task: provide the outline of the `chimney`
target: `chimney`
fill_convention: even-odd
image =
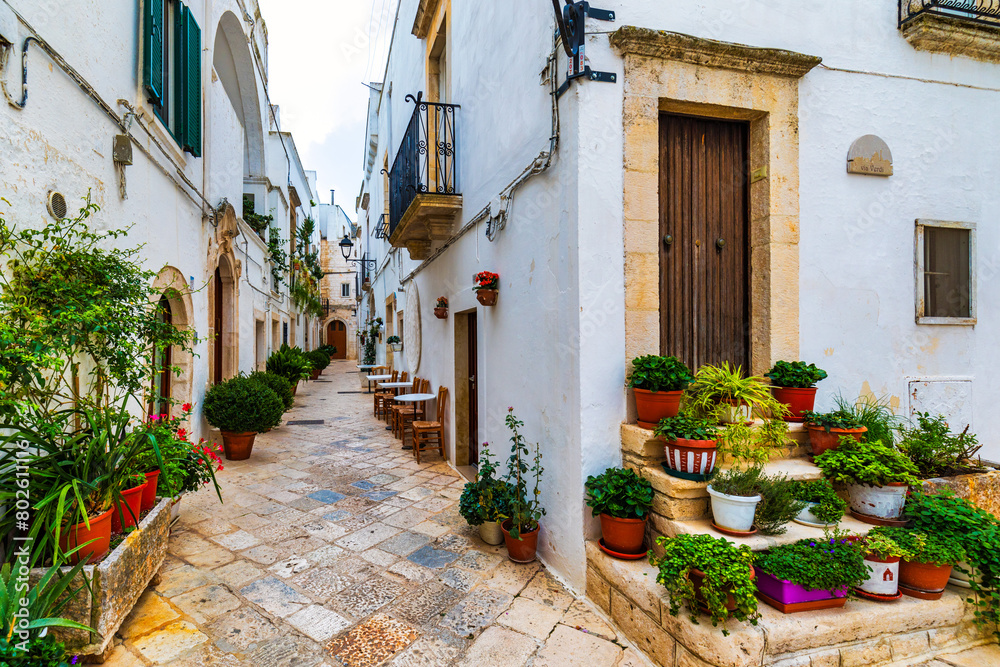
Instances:
[[[330,203],[331,201],[331,206],[335,206],[335,190],[331,188],[330,192],[331,196]]]

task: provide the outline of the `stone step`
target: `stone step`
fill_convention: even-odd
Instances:
[[[842,667],[917,666],[945,655],[956,655],[978,646],[996,643],[987,631],[981,631],[972,624],[972,609],[965,601],[966,592],[950,587],[939,601],[925,601],[907,597],[891,604],[850,599],[844,608],[786,615],[760,602],[761,618],[757,626],[729,620],[724,627],[731,633],[727,638],[702,615],[700,624],[692,624],[683,612],[675,618],[669,614],[669,600],[656,579],[658,571],[645,560],[622,561],[603,554],[595,542],[587,542],[587,596],[608,615],[628,639],[658,665],[694,667]]]
[[[780,535],[767,536],[760,533],[747,537],[736,537],[725,535],[712,528],[710,518],[686,521],[660,520],[651,528],[655,534],[671,537],[681,534],[708,534],[714,537],[722,537],[737,545],[747,545],[754,551],[762,551],[777,546],[794,543],[801,539],[808,538],[815,540],[825,539],[824,530],[792,522],[786,525],[786,532]],[[875,526],[860,521],[846,514],[841,520],[838,527],[856,534],[865,534]]]

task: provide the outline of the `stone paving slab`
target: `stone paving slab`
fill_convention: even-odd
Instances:
[[[282,426],[258,437],[250,460],[228,463],[219,476],[224,504],[208,489],[183,498],[180,519],[173,529],[159,584],[145,593],[120,630],[116,650],[105,664],[114,667],[437,667],[466,664],[474,667],[592,665],[596,667],[643,667],[649,663],[622,645],[617,632],[586,602],[570,593],[538,563],[519,565],[508,561],[505,548],[485,544],[458,514],[457,501],[465,481],[433,454],[419,465],[371,414],[370,396],[336,393],[356,386],[354,362],[334,362],[324,375],[330,382],[301,385],[288,420],[324,419],[322,426]]]

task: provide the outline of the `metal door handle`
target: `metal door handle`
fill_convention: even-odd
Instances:
[[[665,246],[671,246],[674,240],[673,236],[669,234],[668,234],[663,237],[663,242]]]
[[[716,240],[716,244],[717,248],[721,250],[725,245],[725,241],[723,238],[719,238]]]

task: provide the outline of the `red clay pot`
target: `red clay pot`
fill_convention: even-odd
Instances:
[[[860,442],[863,434],[868,431],[866,427],[862,427],[858,429],[849,429],[831,428],[829,433],[824,427],[812,424],[805,424],[808,431],[813,455],[818,455],[828,450],[835,449],[839,446],[840,438],[849,436]]]
[[[953,569],[953,565],[937,565],[919,562],[911,562],[904,559],[900,561],[899,578],[900,585],[926,592],[936,592],[943,591],[947,585]]]
[[[434,315],[439,319],[447,319],[448,315],[448,308],[442,307],[436,307],[432,310],[434,310]]]
[[[292,390],[293,396],[296,395],[299,382],[298,379],[293,385]]]
[[[600,515],[602,534],[605,546],[618,553],[627,554],[637,554],[643,552],[643,544],[645,533],[646,520],[637,518],[619,518],[603,513]]]
[[[501,530],[503,533],[505,542],[510,560],[519,563],[529,563],[535,560],[537,548],[537,542],[540,526],[533,531],[520,533],[520,539],[515,539],[510,536],[509,530],[512,526],[512,519],[507,519],[501,525]]]
[[[113,510],[111,528],[113,533],[119,533],[125,529],[135,526],[139,518],[141,511],[143,493],[148,486],[148,481],[121,492],[120,512],[118,503],[113,503]]]
[[[696,568],[689,569],[689,576],[695,591],[696,600],[703,610],[707,611],[707,605],[701,593],[701,589],[705,576],[704,572]],[[736,608],[736,604],[735,600],[731,594],[727,594],[726,608],[731,612]],[[750,580],[756,579],[756,572],[752,565],[750,568]]]
[[[790,414],[784,421],[800,423],[804,421],[803,414],[808,411],[812,411],[815,403],[816,387],[804,388],[780,387],[772,387],[772,392],[775,399],[780,402],[788,406],[790,410]]]
[[[484,289],[482,290],[477,290],[476,294],[478,302],[485,306],[495,306],[498,296],[498,290],[494,289],[490,290]]]
[[[141,497],[141,511],[145,511],[153,508],[156,503],[156,493],[158,485],[158,478],[160,474],[161,470],[156,470],[145,473],[147,483]]]
[[[250,458],[256,434],[255,432],[234,433],[230,432],[222,431],[224,452],[227,460],[245,460]]]
[[[639,425],[645,428],[652,429],[665,417],[673,417],[678,414],[683,391],[660,391],[656,392],[638,388],[633,388],[635,399]]]
[[[318,379],[322,371],[320,370],[313,370],[310,376],[310,380],[314,381]]]
[[[666,465],[670,468],[681,472],[696,474],[708,474],[712,472],[716,463],[717,445],[717,440],[694,440],[678,438],[665,444]]]
[[[82,522],[66,528],[61,534],[60,543],[60,548],[65,551],[84,545],[70,557],[71,563],[75,564],[83,560],[91,563],[99,560],[106,555],[110,547],[111,527],[113,511],[110,509],[95,517],[89,517],[90,529],[86,529],[86,524]]]

